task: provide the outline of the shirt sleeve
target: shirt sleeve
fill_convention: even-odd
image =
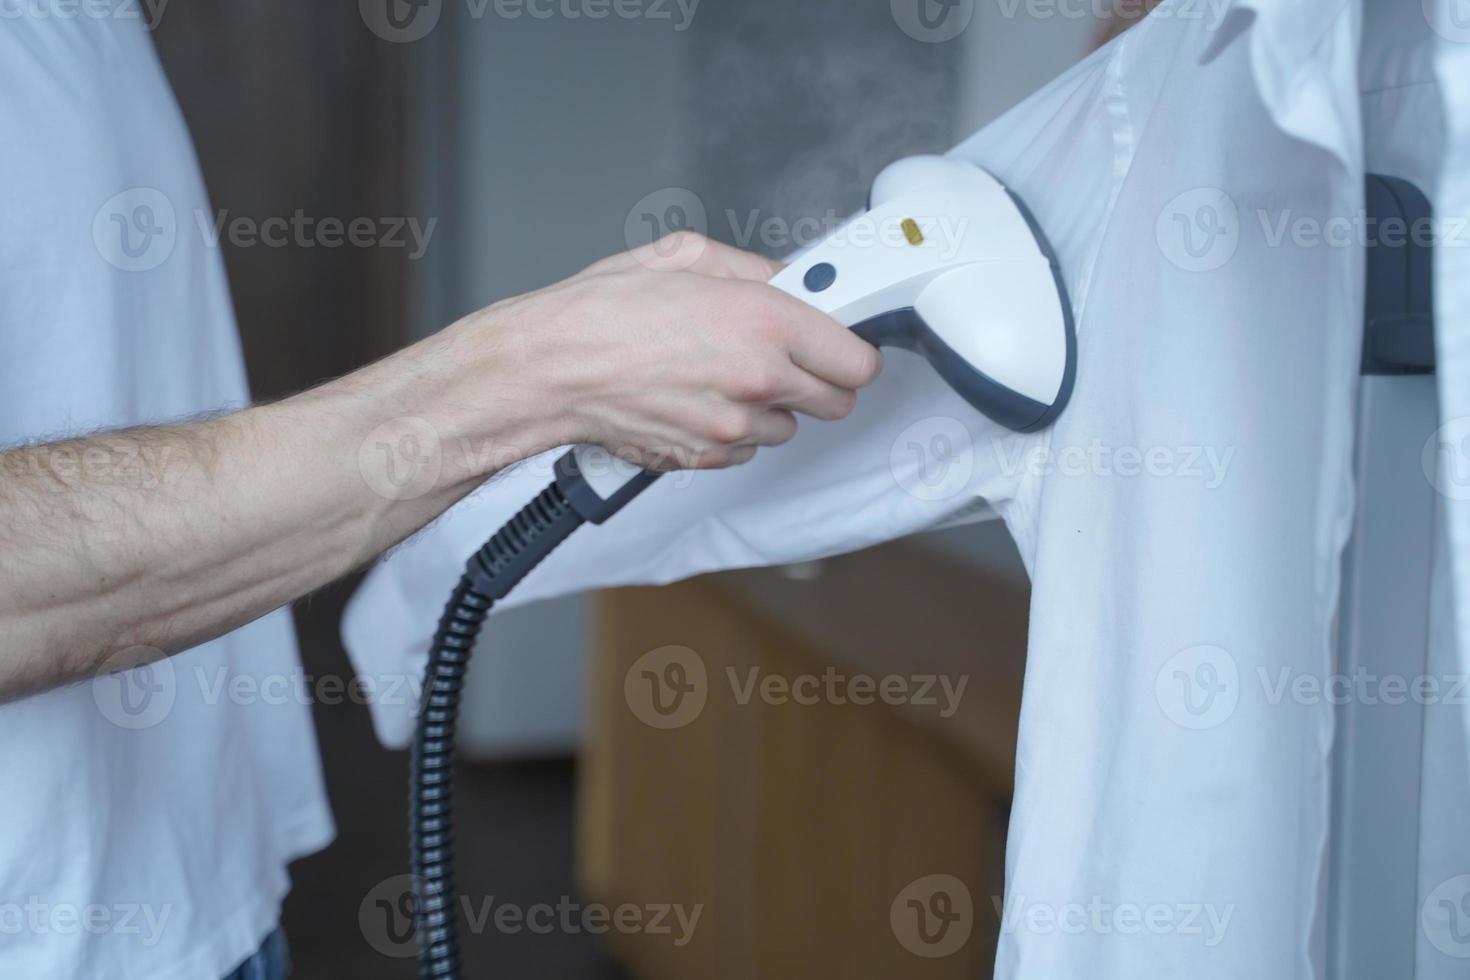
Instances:
[[[889,353],[881,381],[862,393],[853,416],[836,424],[804,420],[797,438],[781,448],[763,450],[751,463],[728,470],[669,473],[607,524],[582,528],[540,565],[498,609],[598,587],[666,583],[717,570],[793,563],[848,552],[938,526],[992,518],[1011,499],[1026,470],[1025,439],[989,421],[948,390],[922,359],[898,350]],[[377,680],[421,674],[438,616],[468,557],[552,480],[558,449],[504,472],[379,564],[354,596],[343,622],[343,637],[360,674]],[[378,735],[389,745],[405,745],[413,727],[413,705],[374,705]]]

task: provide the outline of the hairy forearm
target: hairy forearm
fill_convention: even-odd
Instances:
[[[876,350],[814,308],[767,284],[779,265],[686,233],[634,252],[611,257],[558,284],[488,307],[376,365],[285,401],[195,423],[108,433],[0,453],[0,702],[49,689],[125,661],[177,652],[223,634],[342,575],[423,526],[500,468],[562,444],[595,443],[657,468],[733,466],[793,437],[797,412],[820,419],[843,418],[882,365]]]
[[[93,675],[117,652],[142,648],[173,654],[236,628],[358,567],[427,523],[500,467],[556,444],[560,434],[549,418],[536,422],[511,408],[528,400],[508,371],[502,372],[508,392],[495,393],[493,362],[472,373],[486,390],[482,395],[458,390],[455,379],[464,376],[464,346],[447,337],[412,348],[364,371],[279,403],[186,424],[120,431],[0,452],[0,702]],[[464,411],[466,398],[508,399],[502,412]],[[501,420],[495,428],[478,428],[470,420],[491,415]]]

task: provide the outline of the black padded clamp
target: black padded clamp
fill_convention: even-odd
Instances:
[[[1366,180],[1365,197],[1368,239],[1362,373],[1366,375],[1398,375],[1433,374],[1435,367],[1433,287],[1433,211],[1426,197],[1413,184],[1399,178],[1369,173]]]

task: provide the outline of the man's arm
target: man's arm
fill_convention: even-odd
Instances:
[[[688,236],[603,262],[556,286],[490,307],[373,366],[284,401],[201,422],[119,431],[0,454],[0,702],[38,692],[95,674],[115,652],[141,646],[172,654],[228,632],[358,567],[433,519],[500,468],[560,445],[593,441],[661,468],[709,468],[744,462],[761,446],[784,443],[795,433],[795,411],[830,420],[851,411],[855,389],[870,382],[881,366],[875,350],[805,305],[763,283],[778,267],[764,259]]]

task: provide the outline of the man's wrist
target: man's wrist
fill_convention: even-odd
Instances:
[[[445,455],[445,474],[453,479],[479,482],[512,465],[546,451],[580,440],[570,417],[567,392],[556,385],[535,342],[537,332],[548,326],[535,320],[545,312],[524,297],[490,306],[456,323],[425,343],[441,340],[443,347],[426,352],[425,358],[433,363],[440,382],[424,411],[439,432]]]
[[[381,481],[406,481],[410,470],[417,470],[416,490],[450,490],[480,482],[510,465],[577,439],[560,397],[525,360],[525,351],[512,349],[516,333],[528,328],[504,303],[465,318],[408,349],[309,394],[340,402],[331,409],[355,420],[353,436],[364,478],[381,492]]]

